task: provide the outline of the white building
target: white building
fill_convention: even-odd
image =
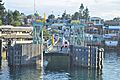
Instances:
[[[103,21],[105,21],[99,17],[92,17],[90,18],[90,22],[91,22],[95,25],[103,25]]]

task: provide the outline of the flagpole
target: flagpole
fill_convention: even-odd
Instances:
[[[34,1],[34,12],[35,14],[36,7],[35,0]]]

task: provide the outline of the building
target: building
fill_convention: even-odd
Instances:
[[[91,26],[94,30],[91,31],[96,31],[92,33],[94,33],[98,32],[96,33],[101,35],[102,33],[103,35],[103,32],[104,20],[98,17],[91,17],[90,20],[90,24],[87,26],[90,27],[89,29],[91,30]]]
[[[90,22],[92,22],[95,26],[99,26],[104,25],[104,20],[99,17],[92,17],[90,18]]]

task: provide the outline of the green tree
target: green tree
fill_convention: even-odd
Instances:
[[[11,24],[14,26],[20,26],[21,24],[21,22],[19,21],[15,21]]]
[[[83,18],[84,6],[82,3],[79,9],[79,18],[82,19]]]
[[[87,7],[86,8],[83,12],[83,17],[85,20],[87,22],[89,18],[89,11]]]
[[[2,4],[2,0],[0,0],[0,15],[1,17],[4,13],[5,8],[3,2]]]
[[[5,9],[4,14],[2,18],[2,22],[5,26],[7,23],[7,15],[8,13]]]
[[[6,19],[7,17],[7,23],[8,25],[12,25],[12,24],[14,21],[13,16],[13,12],[9,10],[8,11]]]
[[[62,15],[62,19],[63,19],[67,20],[71,18],[70,14],[66,14],[66,9]]]
[[[5,10],[4,3],[2,3],[2,0],[0,0],[0,21],[1,19],[3,23],[4,13]]]
[[[34,15],[28,15],[27,18],[30,19],[34,18]]]
[[[43,38],[46,40],[50,39],[50,32],[46,29],[44,27],[43,32]]]
[[[79,20],[79,13],[77,12],[75,12],[73,16],[72,14],[72,20]]]
[[[66,9],[62,15],[62,19],[65,19],[66,15]]]
[[[15,10],[13,13],[13,17],[14,21],[20,21],[20,15],[21,15],[19,11]]]
[[[0,20],[0,25],[2,25],[2,20]]]
[[[59,31],[57,30],[53,30],[53,33],[58,34],[59,34]]]
[[[51,19],[55,19],[55,16],[52,14],[48,16],[49,21]]]

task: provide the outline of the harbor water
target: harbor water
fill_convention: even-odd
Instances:
[[[71,68],[66,69],[56,70],[54,68],[45,70],[43,78],[45,80],[120,80],[120,52],[112,51],[105,51],[104,58],[104,64],[103,71],[99,73],[96,70],[79,67],[80,68],[75,68],[69,69]],[[35,67],[18,67],[12,68],[7,66],[7,61],[3,60],[2,63],[2,65],[0,69],[0,80],[41,80],[41,72],[39,68],[38,70],[38,68],[34,66]]]

